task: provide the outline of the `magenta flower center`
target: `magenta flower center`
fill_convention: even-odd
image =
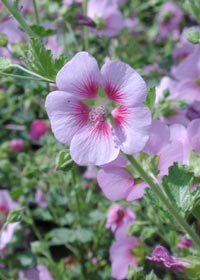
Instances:
[[[102,105],[92,109],[89,114],[89,120],[91,124],[95,125],[99,125],[105,121],[106,119],[106,114],[105,107]]]

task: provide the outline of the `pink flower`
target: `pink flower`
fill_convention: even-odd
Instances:
[[[34,120],[31,124],[30,130],[29,134],[32,139],[36,141],[37,141],[47,132],[49,128],[45,121],[43,120],[41,120],[37,119],[39,120]]]
[[[50,93],[47,97],[45,106],[51,123],[52,130],[57,140],[65,144],[70,144],[70,150],[72,158],[78,165],[102,165],[116,159],[121,149],[124,153],[131,154],[136,153],[142,150],[148,139],[151,120],[151,114],[147,107],[143,105],[146,95],[146,86],[144,81],[135,70],[128,65],[124,63],[116,61],[110,61],[105,63],[100,72],[96,60],[86,52],[80,52],[73,57],[58,73],[56,79],[56,83],[59,90]],[[88,102],[93,104],[93,108],[87,105]],[[99,89],[101,95],[97,98]],[[113,111],[113,105],[117,106]]]
[[[26,271],[20,271],[19,273],[19,277],[28,279],[29,280],[54,280],[47,268],[43,265],[39,265],[35,268],[31,268]]]
[[[124,159],[126,163],[120,164],[116,164],[116,162],[114,161],[101,167],[100,171],[98,172],[97,179],[99,185],[105,196],[110,200],[114,201],[118,200],[125,199],[128,201],[133,201],[142,198],[144,194],[144,191],[147,186],[147,184],[143,182],[141,183],[135,184],[133,176],[125,169],[128,165],[128,161]]]
[[[88,1],[87,12],[87,16],[94,20],[97,26],[97,30],[94,30],[95,34],[99,36],[106,36],[111,37],[117,35],[123,27],[123,17],[120,11],[119,11],[117,3],[115,3],[109,0],[100,0],[102,1],[96,0],[90,0]]]
[[[191,247],[193,243],[191,239],[186,238],[182,238],[181,242],[179,244],[178,242],[177,248],[181,250],[181,249],[186,248],[190,248]]]
[[[191,103],[195,101],[200,101],[200,47],[198,46],[197,46],[192,54],[191,54],[180,63],[172,69],[172,74],[175,78],[176,80],[175,84],[172,89],[171,94],[171,99],[183,99]]]
[[[160,265],[165,267],[166,268],[171,269],[177,272],[183,272],[183,268],[189,266],[189,263],[186,262],[181,260],[181,259],[174,257],[170,255],[167,249],[160,245],[157,245],[154,250],[151,257],[148,256],[147,259],[151,261],[155,262]]]
[[[200,154],[200,119],[196,119],[192,121],[191,121],[188,126],[187,130],[188,136],[189,141],[192,148],[196,153]]]
[[[128,267],[131,266],[136,267],[137,265],[136,259],[132,251],[133,248],[138,245],[138,241],[139,240],[134,237],[127,237],[125,238],[116,240],[112,245],[110,249],[110,257],[112,265],[111,266],[112,273],[112,277],[118,280],[121,280],[126,278],[128,274]]]
[[[18,204],[11,199],[8,191],[6,190],[0,190],[0,231],[2,228],[4,223],[6,222],[7,216],[11,210],[12,210],[18,207]],[[0,238],[0,250],[6,249],[5,248],[6,246],[11,240],[15,229],[18,224],[18,222],[14,223],[11,223],[7,225],[1,233]]]
[[[128,208],[124,208],[120,205],[118,204],[113,204],[109,209],[107,215],[106,228],[111,228],[112,232],[116,232],[119,228],[125,225],[127,225],[135,220],[136,216],[134,212],[130,209]]]
[[[10,141],[9,145],[10,145],[11,150],[15,152],[19,152],[23,149],[24,145],[24,141],[21,139],[15,139],[11,141]]]
[[[183,18],[183,13],[179,6],[176,4],[172,2],[166,2],[161,6],[160,11],[158,15],[159,33],[160,38],[162,39],[166,39],[169,35],[175,33],[178,28],[180,23]]]
[[[48,206],[48,194],[43,192],[42,191],[41,189],[37,189],[35,195],[35,200],[41,208],[44,208]]]

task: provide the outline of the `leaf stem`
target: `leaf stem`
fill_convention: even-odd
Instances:
[[[36,24],[39,25],[40,25],[40,22],[38,12],[36,0],[32,0],[34,11]]]
[[[2,0],[3,4],[5,5],[8,10],[17,21],[23,29],[29,36],[31,38],[38,38],[37,36],[29,26],[26,22],[22,16],[16,8],[16,7],[9,3],[8,0]]]
[[[163,204],[168,210],[174,218],[184,231],[184,232],[188,234],[193,241],[193,242],[200,251],[200,239],[199,237],[193,229],[188,224],[178,211],[171,203],[164,193],[163,193],[158,184],[154,183],[153,179],[150,177],[142,167],[138,161],[132,156],[128,155],[126,155],[129,161],[135,169],[140,175],[146,183],[150,186],[153,191],[158,197],[162,202]]]
[[[26,68],[23,67],[23,66],[16,64],[12,64],[11,67],[15,67],[25,72],[38,78],[44,81],[52,83],[56,83],[54,81],[46,78],[36,73],[31,71]]]

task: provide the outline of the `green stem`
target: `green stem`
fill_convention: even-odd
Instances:
[[[46,79],[42,79],[30,77],[13,74],[10,74],[2,72],[0,72],[0,75],[7,77],[20,78],[20,79],[31,80],[38,81],[47,82],[47,80]]]
[[[31,38],[38,38],[37,36],[32,30],[26,22],[19,12],[16,8],[16,7],[12,5],[7,1],[9,0],[2,0],[3,4],[5,5],[8,10],[12,15],[18,22],[23,29],[30,37]]]
[[[84,28],[84,48],[87,52],[89,48],[88,36],[89,32],[88,33],[88,28],[86,25]],[[83,0],[83,14],[86,15],[87,13],[87,2],[88,2],[87,0]]]
[[[40,25],[40,22],[38,12],[36,1],[37,0],[32,0],[33,5],[34,9],[35,19],[37,25]]]
[[[158,184],[155,184],[152,179],[145,171],[142,167],[133,156],[127,155],[126,156],[132,165],[135,169],[140,175],[145,182],[150,186],[153,191],[159,198],[162,202],[163,204],[168,210],[174,218],[176,221],[181,227],[190,237],[191,238],[198,249],[199,251],[200,249],[200,240],[198,236],[179,213],[175,207],[171,204],[169,200],[166,196],[161,190]]]
[[[55,82],[44,77],[40,75],[25,68],[20,65],[16,64],[12,64],[11,67],[15,67],[29,74],[39,78],[40,79],[46,81],[46,82],[55,83]]]

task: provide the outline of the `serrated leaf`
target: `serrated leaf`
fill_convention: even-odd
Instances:
[[[156,93],[155,86],[152,87],[151,86],[148,92],[148,94],[146,98],[145,103],[150,110],[151,110],[153,109],[156,97]]]
[[[24,209],[22,208],[18,209],[16,209],[9,212],[7,219],[7,221],[5,222],[9,223],[13,223],[18,222],[22,220],[23,214]]]
[[[63,55],[61,55],[56,59],[54,61],[51,50],[46,49],[43,44],[39,39],[35,39],[31,39],[29,46],[28,55],[28,61],[26,61],[26,64],[36,73],[47,79],[54,81],[59,70],[62,68],[66,61],[66,57]]]
[[[53,35],[57,34],[56,33],[56,30],[51,29],[47,29],[42,26],[34,25],[32,25],[31,28],[36,35],[38,35],[38,36],[43,38],[46,37]]]
[[[195,191],[191,192],[191,188],[193,180],[193,173],[189,172],[186,166],[182,165],[178,163],[175,163],[169,170],[169,174],[168,176],[164,176],[162,180],[165,193],[166,193],[169,199],[173,204],[175,206],[176,206],[180,213],[184,216],[188,216],[188,215],[196,206],[199,203],[200,199],[200,187],[196,188]]]

